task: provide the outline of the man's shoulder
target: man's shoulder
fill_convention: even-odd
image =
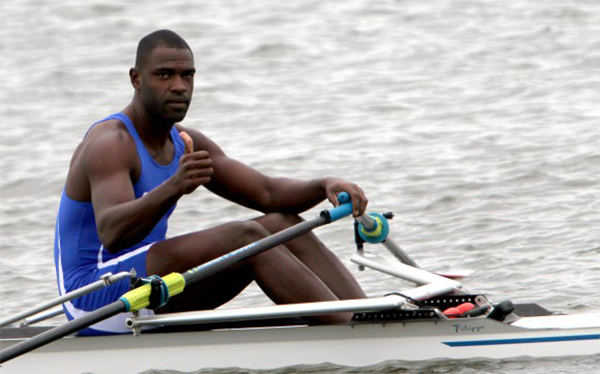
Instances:
[[[87,133],[76,149],[72,158],[66,183],[67,194],[73,199],[81,201],[90,201],[90,176],[100,175],[107,170],[133,170],[137,164],[135,142],[123,124],[115,120],[109,120],[95,124]]]
[[[114,119],[109,119],[109,120],[97,123],[88,131],[82,142],[83,143],[102,145],[112,145],[113,147],[122,146],[131,146],[135,147],[135,141],[125,125],[121,121]]]
[[[84,139],[85,140],[95,139],[96,137],[105,136],[111,137],[110,136],[127,139],[127,138],[132,139],[132,138],[127,128],[120,120],[116,119],[110,119],[95,123],[88,131]]]
[[[122,157],[131,154],[133,157],[136,153],[136,146],[135,141],[123,123],[117,120],[110,119],[102,122],[96,123],[87,133],[80,145],[80,155],[86,158],[93,158],[101,156],[104,158],[110,154]]]

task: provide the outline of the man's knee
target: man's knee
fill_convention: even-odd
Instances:
[[[257,241],[265,237],[270,235],[269,231],[259,223],[251,220],[252,221],[237,222],[238,227],[236,231],[239,233],[239,237],[247,244],[252,242]]]
[[[279,222],[286,227],[294,226],[295,225],[300,223],[304,221],[299,215],[291,214],[283,214],[277,213]]]
[[[257,220],[263,226],[271,233],[275,233],[281,231],[304,221],[300,216],[292,214],[270,213]]]

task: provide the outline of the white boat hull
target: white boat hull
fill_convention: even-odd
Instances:
[[[228,368],[269,369],[298,365],[316,365],[324,363],[355,367],[368,366],[391,360],[410,361],[422,361],[436,359],[502,359],[522,357],[557,357],[600,354],[600,313],[573,316],[524,317],[512,325],[485,318],[479,318],[383,323],[361,323],[345,325],[256,328],[170,333],[145,333],[137,337],[130,335],[98,337],[74,337],[66,338],[8,362],[2,366],[1,374],[42,372],[57,373],[91,372],[98,373],[137,373],[151,369],[177,370],[187,372],[208,368]],[[2,339],[2,349],[18,342]]]

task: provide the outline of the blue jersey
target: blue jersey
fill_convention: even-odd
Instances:
[[[165,239],[168,226],[168,219],[175,208],[175,205],[164,215],[148,236],[136,245],[113,254],[104,248],[98,236],[92,203],[72,200],[63,189],[56,223],[54,253],[58,284],[60,295],[99,280],[102,275],[110,272],[114,274],[135,269],[139,277],[146,277],[146,254],[151,244]],[[171,177],[178,169],[180,157],[184,154],[184,144],[174,126],[170,133],[175,149],[175,156],[169,165],[158,164],[149,154],[130,119],[123,114],[119,113],[110,116],[99,122],[116,119],[123,123],[135,141],[138,155],[141,162],[141,176],[134,186],[135,198],[139,198]],[[129,282],[125,279],[113,285],[63,304],[68,319],[77,318],[115,301],[128,290]],[[126,316],[122,315],[111,318],[83,331],[84,334],[115,333],[131,331],[125,327],[124,320]],[[148,313],[152,311],[142,311]]]

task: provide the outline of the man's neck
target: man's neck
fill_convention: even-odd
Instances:
[[[133,103],[126,107],[123,111],[132,121],[140,137],[146,146],[147,147],[159,150],[170,140],[169,134],[175,122],[169,122],[153,117],[143,108],[141,108]]]
[[[172,122],[168,123],[164,121],[160,121],[153,117],[147,111],[142,110],[133,103],[126,107],[123,111],[131,120],[149,155],[158,163],[162,165],[167,165],[172,162],[175,152],[173,141],[170,136],[170,132],[175,123]]]

